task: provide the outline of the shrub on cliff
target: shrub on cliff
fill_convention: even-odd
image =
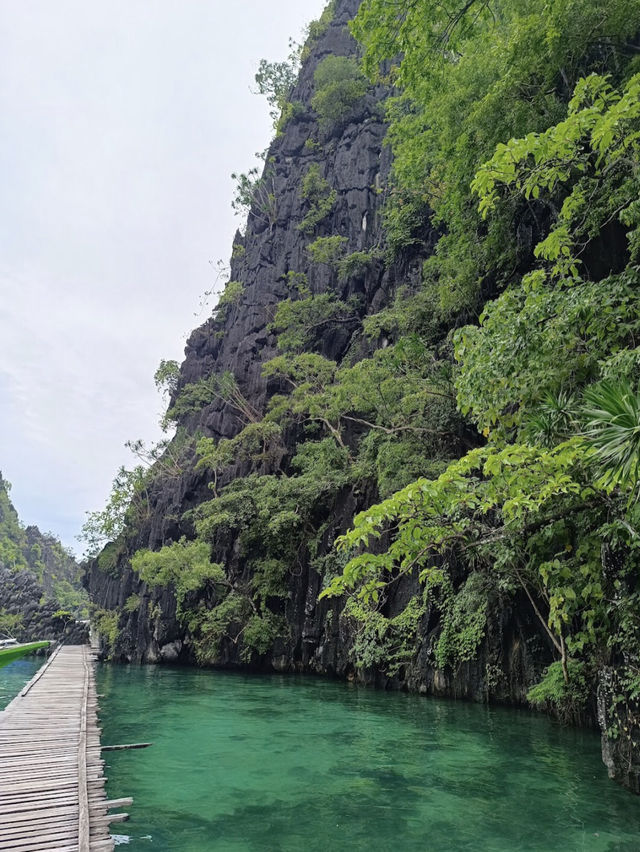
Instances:
[[[330,213],[337,199],[337,193],[321,175],[319,164],[313,162],[307,171],[303,179],[300,193],[300,197],[307,204],[307,211],[303,219],[298,226],[301,231],[308,234],[312,233],[318,224],[324,220]]]
[[[318,116],[321,126],[328,128],[347,118],[354,106],[366,94],[367,84],[366,79],[360,69],[356,59],[349,57],[332,55],[325,58],[318,66],[314,74],[315,94],[310,102]]]

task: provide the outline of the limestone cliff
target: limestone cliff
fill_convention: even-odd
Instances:
[[[216,476],[198,464],[195,448],[197,438],[234,439],[247,424],[246,407],[258,421],[274,397],[284,391],[281,380],[264,376],[263,366],[279,353],[273,323],[276,307],[291,296],[292,281],[304,279],[306,291],[314,296],[331,293],[350,308],[350,316],[333,323],[320,322],[310,350],[337,363],[353,363],[390,342],[383,330],[377,337],[363,335],[361,320],[390,305],[399,288],[417,289],[423,264],[438,239],[427,219],[416,229],[416,239],[391,259],[383,254],[385,239],[381,210],[388,188],[391,154],[385,143],[384,103],[390,92],[371,85],[336,122],[321,122],[312,106],[317,68],[327,56],[355,57],[358,49],[346,26],[359,7],[359,0],[338,0],[332,20],[313,34],[290,102],[296,105],[268,150],[261,186],[264,198],[255,197],[245,232],[235,237],[229,279],[237,284],[233,298],[190,336],[171,401],[179,410],[176,437],[148,485],[144,508],[89,566],[86,585],[100,621],[111,625],[102,650],[114,659],[140,662],[199,661],[221,666],[249,665],[266,670],[318,672],[427,693],[524,705],[527,692],[554,657],[552,645],[526,597],[494,589],[488,594],[486,628],[474,655],[457,666],[439,666],[434,650],[442,631],[440,608],[429,603],[421,615],[411,655],[404,656],[392,671],[373,656],[356,667],[353,650],[362,637],[343,612],[344,600],[317,600],[327,576],[335,567],[334,542],[350,525],[355,514],[377,500],[377,484],[370,479],[335,484],[313,508],[308,539],[299,546],[284,575],[285,589],[267,598],[266,608],[286,626],[269,641],[249,647],[244,629],[228,630],[206,654],[196,654],[194,618],[185,617],[184,608],[201,615],[215,612],[221,584],[230,589],[251,588],[255,580],[254,554],[231,529],[210,537],[211,561],[222,566],[225,579],[187,590],[178,602],[176,583],[146,583],[131,566],[131,557],[143,548],[155,552],[174,542],[194,539],[194,512],[221,490],[253,473],[263,476],[287,474],[306,433],[297,423],[285,428],[276,451],[251,459],[239,455]],[[341,275],[330,262],[312,262],[309,245],[324,237],[338,238],[344,255],[366,254],[366,262]],[[308,230],[304,224],[312,203],[302,189],[312,169],[332,196],[324,214]],[[181,409],[176,405],[189,389],[230,374],[237,392],[235,400],[219,392]],[[390,589],[384,608],[387,616],[399,614],[419,591],[418,580],[405,577]],[[481,439],[459,420],[450,419],[448,453],[453,458]],[[346,452],[357,444],[366,428],[356,420],[341,438]],[[589,705],[579,722],[595,724],[597,707]],[[454,567],[460,587],[465,583],[465,565]],[[615,772],[616,757],[608,756]],[[259,539],[250,546],[260,551]]]
[[[358,8],[358,0],[341,0],[326,31],[312,45],[290,100],[303,105],[270,146],[264,174],[276,201],[270,221],[255,205],[249,216],[245,235],[236,235],[229,278],[243,283],[242,301],[232,305],[223,320],[211,318],[189,337],[176,391],[210,376],[230,371],[253,408],[262,413],[270,396],[279,389],[262,377],[262,366],[277,354],[276,338],[269,328],[277,304],[288,297],[287,273],[304,273],[312,293],[336,292],[341,300],[357,297],[360,314],[373,314],[389,303],[397,287],[418,284],[421,264],[435,241],[427,225],[416,245],[387,266],[379,259],[357,274],[339,282],[329,265],[310,263],[307,246],[320,235],[344,236],[346,253],[371,250],[384,244],[380,210],[390,166],[390,151],[384,144],[385,128],[383,103],[389,93],[381,87],[369,89],[351,112],[328,131],[320,126],[311,106],[315,70],[326,55],[355,56],[358,50],[346,27]],[[142,546],[154,550],[193,531],[184,514],[210,497],[210,475],[196,470],[191,454],[183,472],[175,476],[159,476],[153,489],[152,510],[119,552],[109,549],[91,568],[87,582],[91,598],[102,610],[122,612],[114,657],[131,660],[192,659],[189,632],[176,618],[176,604],[171,589],[150,588],[128,567],[131,553]],[[543,636],[538,635],[526,606],[506,608],[495,599],[495,616],[480,656],[455,673],[436,670],[430,651],[439,626],[436,610],[425,616],[419,654],[393,680],[374,669],[359,674],[367,679],[437,694],[524,702],[526,690],[551,658]],[[340,603],[317,602],[323,579],[306,554],[290,582],[284,612],[291,632],[252,664],[280,670],[307,670],[350,676],[354,671],[350,653],[353,637],[339,618]],[[216,438],[232,438],[244,425],[235,408],[220,398],[181,419],[180,425],[190,434],[199,433]],[[336,535],[348,527],[355,513],[376,498],[373,484],[363,489],[343,488],[325,508],[326,527],[320,544],[321,552],[330,552]],[[301,195],[302,181],[313,163],[338,196],[330,213],[310,237],[299,229],[309,207]],[[337,361],[372,345],[346,324],[327,329],[319,344],[322,354]],[[215,554],[230,574],[243,574],[243,559],[233,541]],[[388,607],[400,611],[415,589],[407,583],[399,585]],[[241,661],[238,646],[228,642],[216,663],[237,666]],[[299,435],[294,432],[286,436],[286,455],[293,456]],[[247,473],[247,464],[238,464],[222,481]],[[125,604],[138,596],[140,604],[128,613]]]

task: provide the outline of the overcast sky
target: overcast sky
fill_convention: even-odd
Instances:
[[[260,58],[285,59],[290,36],[299,37],[303,26],[322,12],[323,0],[0,0],[0,180],[0,471],[13,484],[12,499],[23,521],[59,535],[65,544],[81,550],[76,538],[87,510],[102,508],[118,465],[134,461],[123,445],[128,439],[157,439],[162,404],[152,377],[161,357],[181,360],[187,333],[206,319],[210,307],[200,310],[201,296],[215,284],[215,261],[228,260],[233,233],[238,225],[230,206],[233,188],[230,172],[253,166],[253,154],[267,146],[271,133],[267,102],[250,91]]]

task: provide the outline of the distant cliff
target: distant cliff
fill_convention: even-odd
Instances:
[[[86,617],[88,599],[82,585],[83,570],[75,559],[52,534],[44,534],[35,526],[24,527],[10,499],[8,483],[0,475],[0,632],[7,632],[22,640],[51,639],[80,635],[87,631],[71,633],[76,618]]]

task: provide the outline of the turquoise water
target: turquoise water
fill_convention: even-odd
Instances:
[[[567,729],[528,713],[370,690],[335,682],[301,677],[259,676],[158,667],[100,667],[98,676],[104,744],[152,741],[150,749],[107,753],[108,797],[134,796],[130,822],[116,827],[123,850],[191,852],[325,852],[329,850],[387,850],[395,852],[572,852],[638,852],[640,848],[640,800],[609,782],[599,757],[599,738],[595,733]]]
[[[44,662],[43,657],[30,656],[15,660],[0,668],[0,710],[4,709],[6,706],[32,677]]]

